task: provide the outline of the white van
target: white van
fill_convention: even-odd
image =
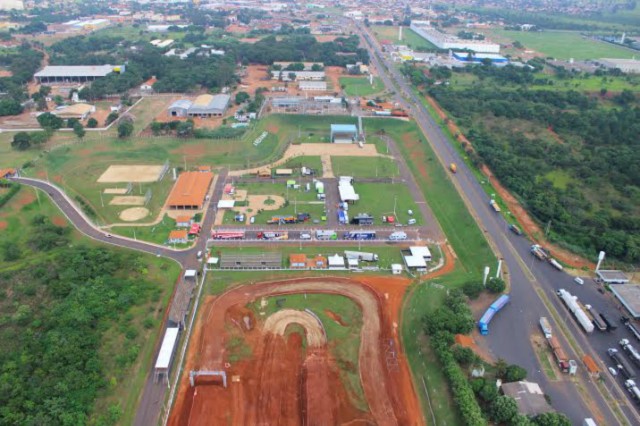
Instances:
[[[399,232],[401,231],[397,232],[393,232],[393,233],[389,235],[389,240],[393,241],[406,240],[407,238],[407,234],[404,232]]]
[[[311,234],[307,233],[301,233],[299,238],[302,240],[310,240],[312,239]]]
[[[584,284],[584,280],[583,279],[579,277],[575,277],[574,280],[574,282],[580,285],[583,285]]]

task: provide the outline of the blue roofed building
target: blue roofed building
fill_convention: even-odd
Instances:
[[[358,138],[358,130],[356,125],[352,124],[331,124],[331,131],[330,138],[332,143],[354,143]]]
[[[509,62],[507,58],[501,55],[492,53],[473,53],[469,54],[469,52],[452,52],[452,55],[456,60],[467,63],[482,63],[486,59],[490,60],[492,64],[497,65],[505,65]]]

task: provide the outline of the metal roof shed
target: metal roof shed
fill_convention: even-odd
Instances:
[[[329,269],[345,269],[345,262],[344,258],[340,255],[336,254],[328,257],[328,263]]]
[[[219,200],[217,207],[219,209],[229,209],[233,208],[235,204],[235,200]]]
[[[611,286],[610,289],[616,297],[624,306],[630,314],[632,316],[637,319],[640,318],[640,285],[632,284],[627,284],[625,285]]]
[[[417,257],[421,257],[428,261],[432,260],[432,256],[428,247],[424,246],[413,246],[409,248],[411,255]]]
[[[596,273],[601,281],[608,284],[624,284],[630,281],[628,277],[624,272],[617,270],[597,270]]]
[[[179,328],[175,327],[171,327],[166,329],[165,333],[155,366],[155,380],[157,381],[161,375],[166,382],[168,380],[169,372],[178,336],[179,332]]]

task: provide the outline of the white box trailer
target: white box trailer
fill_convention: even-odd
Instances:
[[[166,381],[169,379],[169,372],[179,334],[179,327],[168,327],[166,330],[156,362],[154,369],[156,382],[161,376]]]
[[[374,253],[365,252],[349,251],[345,251],[345,257],[348,259],[355,259],[363,261],[371,262],[378,261],[378,255]]]

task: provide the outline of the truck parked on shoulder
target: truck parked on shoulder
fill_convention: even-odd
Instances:
[[[640,402],[640,390],[633,379],[629,379],[625,381],[625,386],[627,389],[631,394],[633,398],[636,402]]]
[[[489,202],[490,206],[492,207],[495,212],[501,212],[501,209],[497,203],[494,199],[491,199]]]
[[[547,339],[551,338],[552,336],[552,329],[550,324],[547,318],[545,317],[541,317],[539,321],[540,326],[543,333]]]
[[[548,261],[554,268],[555,268],[560,271],[564,270],[563,269],[563,267],[559,262],[554,259],[550,257],[549,256]]]
[[[518,235],[522,235],[522,232],[518,226],[514,224],[510,224],[509,226],[509,230],[511,230],[514,234]]]
[[[535,244],[531,246],[530,250],[532,254],[533,255],[537,258],[542,261],[546,260],[549,257],[547,253],[540,245]]]
[[[343,234],[343,239],[348,240],[372,240],[376,239],[376,232],[374,231],[351,231]]]
[[[498,312],[509,302],[510,298],[508,294],[506,294],[501,296],[491,304],[491,305],[481,318],[478,323],[479,330],[482,335],[487,335],[489,331],[488,326],[495,314]]]
[[[619,343],[625,351],[630,359],[638,366],[640,366],[640,353],[631,345],[629,340],[627,339],[622,339]]]
[[[600,317],[597,311],[590,305],[585,305],[585,307],[589,313],[592,319],[594,325],[601,331],[607,331],[607,327],[606,323],[604,323]]]
[[[640,330],[628,317],[624,316],[621,317],[621,322],[629,329],[636,338],[636,339],[640,341]]]
[[[633,379],[636,377],[635,373],[633,369],[629,363],[622,354],[617,349],[613,348],[609,348],[608,351],[609,356],[616,362],[618,370],[628,379]]]
[[[449,168],[452,173],[456,173],[457,171],[457,165],[455,163],[451,163]]]

